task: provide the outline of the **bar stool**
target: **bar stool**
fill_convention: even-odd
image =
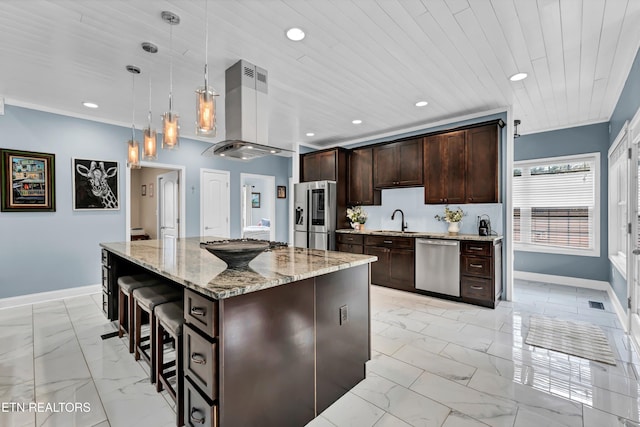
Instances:
[[[156,361],[156,390],[160,393],[163,389],[163,385],[167,389],[168,393],[176,403],[177,425],[179,427],[184,424],[184,406],[183,402],[184,394],[183,363],[183,346],[182,333],[184,321],[183,301],[161,304],[155,308],[156,324],[156,338],[157,338],[155,355]],[[165,333],[174,339],[175,356],[175,360],[164,364],[164,339]],[[174,388],[168,380],[175,375],[176,385]],[[166,370],[173,367],[174,369]]]
[[[165,284],[161,284],[156,286],[139,288],[133,291],[132,295],[135,309],[134,313],[135,325],[135,345],[134,354],[135,360],[139,360],[141,356],[150,366],[150,379],[151,383],[156,383],[155,358],[151,357],[155,349],[156,341],[156,319],[154,313],[154,308],[159,305],[182,299],[182,291]],[[150,337],[141,337],[142,314],[143,311],[149,315],[150,322]],[[149,345],[143,345],[143,341],[149,340]]]
[[[119,325],[118,335],[121,339],[125,332],[129,339],[129,353],[134,353],[134,338],[132,333],[130,333],[134,315],[134,311],[133,304],[130,303],[130,296],[133,290],[144,287],[153,286],[160,284],[159,279],[147,274],[137,274],[139,275],[123,276],[118,278],[119,293],[118,297],[119,301],[119,315],[118,313]],[[127,314],[125,320],[125,303],[127,306]]]

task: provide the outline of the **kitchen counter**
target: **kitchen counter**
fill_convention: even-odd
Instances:
[[[336,233],[383,236],[400,237],[425,238],[440,239],[464,241],[487,241],[496,243],[502,240],[503,237],[495,235],[491,236],[481,236],[473,234],[455,234],[431,232],[423,232],[405,231],[405,232],[389,230],[368,230],[338,229]]]
[[[224,262],[199,246],[201,241],[208,241],[217,239],[212,237],[202,238],[194,237],[176,240],[176,247],[165,247],[162,240],[151,240],[113,243],[102,243],[101,246],[112,253],[199,293],[215,299],[222,299],[257,291],[377,261],[375,256],[288,247],[265,252],[257,256],[250,264],[250,270],[229,270]]]
[[[229,270],[224,262],[198,245],[214,237],[177,239],[175,243],[153,240],[102,244],[103,303],[110,318],[116,321],[118,314],[118,277],[148,272],[161,276],[174,288],[184,287],[184,318],[183,336],[184,356],[184,368],[176,374],[184,380],[185,425],[192,425],[193,413],[202,419],[204,425],[281,427],[305,425],[365,378],[365,364],[370,358],[370,263],[377,260],[377,256],[298,248],[280,248],[262,253],[251,261],[248,270]],[[192,354],[198,354],[202,361],[195,361]]]

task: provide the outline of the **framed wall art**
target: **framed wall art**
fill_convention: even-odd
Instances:
[[[82,211],[85,210],[119,210],[119,184],[118,163],[114,161],[84,159],[72,158],[73,196],[73,209]]]
[[[277,186],[277,198],[286,198],[286,186]]]
[[[2,197],[0,211],[5,212],[23,212],[32,211],[55,212],[56,208],[55,201],[55,155],[53,154],[7,149],[0,149],[1,168],[1,175]]]
[[[141,184],[141,196],[146,196],[147,192],[147,186],[143,184],[142,186]]]
[[[251,195],[251,202],[252,208],[260,208],[260,193],[258,192],[252,192]]]

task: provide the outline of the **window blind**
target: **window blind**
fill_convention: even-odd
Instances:
[[[514,241],[523,244],[541,246],[552,246],[561,248],[594,249],[594,213],[596,209],[596,159],[592,156],[588,156],[548,162],[543,159],[530,162],[517,162],[514,169],[513,190],[514,222]]]

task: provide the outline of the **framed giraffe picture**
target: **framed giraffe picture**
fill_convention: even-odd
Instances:
[[[73,209],[77,211],[96,210],[120,210],[119,197],[119,172],[118,163],[113,161],[72,158],[73,196]]]
[[[1,171],[0,179],[2,196],[0,208],[1,212],[25,212],[29,211],[52,212],[56,211],[55,198],[55,155],[51,154],[7,149],[0,149]]]

